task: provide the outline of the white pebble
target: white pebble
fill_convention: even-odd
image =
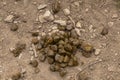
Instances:
[[[53,22],[62,26],[66,26],[67,25],[66,21],[62,20],[56,20]]]
[[[39,15],[38,20],[40,20],[38,21],[42,23],[46,22],[46,21],[43,16],[44,15]],[[37,19],[36,20],[37,22]]]
[[[63,10],[64,14],[66,15],[70,15],[70,10],[66,8],[66,9]]]
[[[118,18],[118,14],[113,14],[112,17],[114,19]]]
[[[5,22],[9,22],[10,23],[14,21],[14,16],[12,15],[8,15],[4,20]]]
[[[54,17],[48,9],[44,14],[43,17],[45,20],[49,21],[53,21],[54,19]]]
[[[46,4],[42,4],[38,6],[38,10],[40,10],[46,8],[48,6]]]
[[[77,28],[81,28],[82,26],[80,22],[78,21],[76,24],[76,26]]]
[[[79,29],[75,28],[76,33],[80,36],[81,34]]]
[[[101,49],[97,49],[96,48],[95,53],[96,56],[100,54]]]
[[[108,22],[108,26],[111,27],[114,25],[114,22]]]

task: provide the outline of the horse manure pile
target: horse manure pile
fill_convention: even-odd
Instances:
[[[80,63],[79,62],[76,57],[75,55],[77,50],[80,50],[81,51],[83,56],[87,57],[87,58],[91,56],[91,55],[94,50],[93,46],[85,42],[84,40],[80,39],[76,32],[74,28],[68,27],[64,27],[64,29],[59,29],[59,31],[54,33],[50,35],[48,35],[42,36],[40,40],[39,41],[35,34],[35,37],[34,35],[35,33],[32,34],[33,37],[32,42],[35,45],[36,49],[37,53],[38,51],[38,57],[41,62],[47,61],[50,65],[50,67],[49,67],[52,72],[59,72],[60,76],[62,76],[62,77],[67,73],[65,69],[67,67],[71,67],[76,66]]]

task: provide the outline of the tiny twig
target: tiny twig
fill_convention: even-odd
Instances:
[[[78,73],[75,74],[75,80],[78,80],[78,75],[82,72],[89,67],[99,63],[104,61],[106,60],[99,60],[97,61],[96,61],[85,66],[81,69],[80,69]]]
[[[75,28],[75,21],[71,18],[73,17],[69,16],[68,17],[72,22]]]
[[[37,52],[35,48],[35,45],[33,43],[32,46],[34,52],[34,56],[37,57],[38,57]]]

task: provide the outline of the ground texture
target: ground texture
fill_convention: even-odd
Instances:
[[[51,72],[48,67],[49,67],[48,63],[44,62],[46,63],[39,62],[38,69],[39,67],[40,71],[39,73],[34,73],[34,68],[29,65],[29,62],[33,56],[30,51],[31,47],[31,36],[30,31],[35,30],[39,30],[40,34],[43,35],[43,34],[51,31],[53,25],[55,24],[52,22],[40,23],[38,19],[39,15],[43,15],[46,10],[50,10],[51,12],[51,3],[55,0],[0,0],[0,80],[9,80],[12,75],[17,71],[21,71],[26,72],[21,80],[75,80],[75,76],[81,69],[85,68],[83,71],[89,78],[90,76],[89,80],[120,80],[120,16],[120,12],[118,8],[115,7],[116,3],[112,0],[60,0],[61,2],[61,9],[58,13],[54,15],[56,20],[60,19],[63,20],[67,21],[68,17],[64,14],[63,9],[67,8],[67,9],[71,10],[69,15],[75,23],[79,22],[81,23],[81,27],[79,28],[80,32],[80,37],[93,45],[98,51],[97,53],[92,55],[90,58],[86,58],[82,56],[81,57],[81,52],[76,54],[79,60],[79,62],[84,62],[84,65],[80,64],[79,66],[71,68],[66,68],[69,72],[66,76],[62,78],[56,73]],[[15,44],[19,42],[19,41],[27,43],[26,44],[26,49],[21,53],[19,57],[14,57],[13,55],[10,51],[11,48],[15,46]],[[10,23],[5,22],[5,19],[9,14],[14,15],[18,17],[13,21],[15,22],[8,22]],[[17,23],[18,27],[19,27],[17,31],[11,31],[10,28],[13,24],[13,23]],[[104,36],[100,34],[102,30],[105,26],[108,30],[108,34]],[[48,6],[42,10],[38,10],[38,6],[42,4],[46,4]]]

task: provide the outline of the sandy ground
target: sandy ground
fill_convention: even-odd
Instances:
[[[59,13],[56,14],[56,19],[68,20],[67,19],[63,12],[63,9],[67,8],[69,9],[70,7],[70,15],[74,21],[75,23],[79,21],[81,22],[82,26],[80,29],[81,33],[80,37],[93,45],[94,45],[95,49],[99,49],[100,51],[98,55],[93,54],[92,57],[88,58],[83,57],[80,53],[76,54],[80,62],[84,62],[84,65],[80,65],[76,67],[71,68],[67,68],[69,72],[64,78],[62,78],[56,73],[51,72],[48,67],[49,67],[48,63],[46,61],[45,63],[39,62],[39,67],[40,71],[41,72],[37,73],[34,72],[34,68],[29,65],[29,62],[31,58],[30,49],[31,35],[29,31],[38,29],[40,32],[40,34],[42,34],[44,30],[45,33],[50,29],[52,25],[55,25],[51,22],[48,22],[44,24],[42,24],[38,21],[37,20],[38,16],[43,13],[47,10],[51,10],[51,3],[55,0],[0,0],[0,80],[9,80],[9,79],[15,72],[20,70],[24,71],[25,70],[26,72],[21,80],[74,80],[74,76],[82,67],[87,66],[87,68],[82,72],[86,72],[86,75],[92,78],[88,80],[120,80],[120,28],[120,12],[118,8],[116,8],[115,3],[113,0],[61,0],[61,4],[62,8]],[[27,44],[26,49],[21,53],[20,57],[14,57],[12,53],[10,52],[10,48],[14,47],[17,42],[20,42],[18,41],[24,42]],[[18,30],[14,32],[9,29],[12,25],[12,23],[7,23],[3,20],[10,14],[20,16],[16,20],[17,23],[19,28]],[[100,33],[103,28],[103,27],[107,27],[109,31],[107,35],[103,36]],[[46,4],[48,6],[44,9],[38,11],[37,7],[42,4]],[[94,64],[90,66],[87,65],[94,63],[96,64]],[[101,61],[97,63],[95,63],[95,62],[97,61]]]

